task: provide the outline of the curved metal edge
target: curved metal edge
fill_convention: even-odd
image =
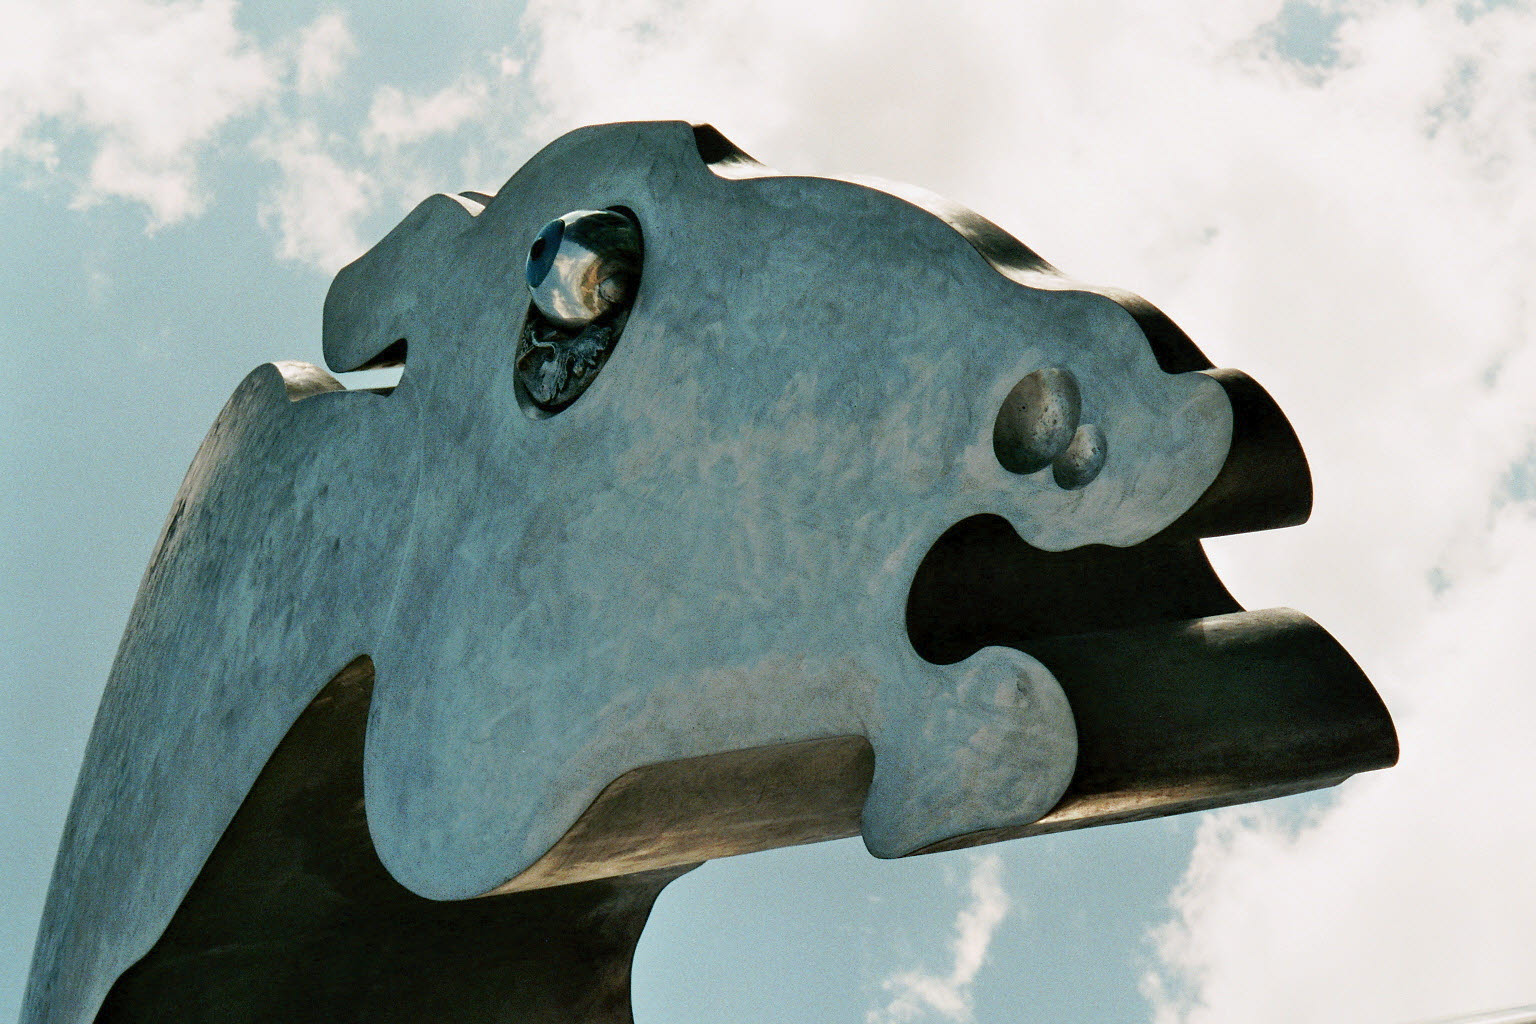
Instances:
[[[298,361],[278,361],[263,365],[273,367],[281,377],[285,392],[290,402],[296,402],[324,393],[347,390],[340,382],[322,369],[309,363]]]
[[[375,391],[347,389],[321,368],[298,360],[260,363],[241,379],[208,429],[178,489],[144,571],[88,742],[55,862],[22,1001],[21,1021],[86,1020],[109,983],[101,965],[112,961],[111,971],[120,969],[125,953],[130,958],[150,948],[154,933],[170,915],[160,916],[144,935],[120,932],[113,944],[69,939],[71,919],[99,892],[100,879],[82,874],[102,828],[100,808],[117,799],[128,781],[104,766],[124,747],[118,712],[124,707],[119,673],[131,645],[173,574],[181,549],[199,534],[189,510],[204,501],[211,485],[240,462],[232,453],[243,452],[285,416],[302,415],[335,402],[379,401]],[[199,859],[216,844],[220,831],[200,831],[162,856],[147,858],[117,857],[118,863],[144,865],[146,873],[175,878],[176,898],[184,896]],[[238,805],[249,785],[241,783],[234,797],[215,786],[186,787],[205,810],[215,808],[221,830]],[[113,903],[102,902],[99,914],[131,920],[140,910],[119,893]],[[167,743],[164,733],[150,733],[157,738],[137,750],[141,764],[161,761],[155,742]],[[277,746],[292,717],[268,738],[254,740],[263,760]],[[232,765],[238,758],[235,748],[225,749]],[[304,705],[301,700],[291,712],[297,718]]]
[[[417,309],[414,292],[405,286],[421,277],[421,253],[436,253],[439,260],[452,260],[455,250],[448,242],[471,226],[485,208],[477,201],[458,195],[438,193],[422,201],[370,250],[338,271],[327,291],[322,312],[322,348],[326,364],[333,372],[345,372],[403,363],[409,338],[413,331]],[[381,346],[374,341],[379,338],[390,339]],[[421,235],[428,235],[430,244],[424,244]],[[414,255],[402,260],[402,253]]]
[[[1039,289],[1080,291],[1105,297],[1125,309],[1141,328],[1160,367],[1170,374],[1210,369],[1214,364],[1171,319],[1144,298],[1122,289],[1088,284],[1069,277],[1004,229],[974,211],[919,187],[872,177],[856,176],[837,179],[890,194],[938,218],[958,233],[1001,274],[1021,284]],[[710,124],[692,125],[699,156],[711,172],[720,177],[734,179],[773,176],[781,174],[746,154]]]
[[[609,784],[549,851],[532,866],[486,895],[497,895],[697,863],[704,860],[860,835],[860,817],[875,765],[870,740],[859,734],[746,749],[665,762],[633,769]]]

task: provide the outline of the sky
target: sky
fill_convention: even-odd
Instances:
[[[656,0],[507,4],[241,4],[231,0],[6,0],[0,57],[0,475],[0,829],[0,1020],[16,1016],[48,876],[90,722],[144,565],[187,463],[224,400],[249,368],[273,358],[319,359],[320,308],[329,278],[432,191],[495,190],[532,152],[576,125],[634,118],[705,120],[769,165],[801,174],[863,174],[918,184],[978,210],[1075,277],[1144,294],[1180,324],[1217,364],[1245,369],[1275,395],[1307,448],[1318,497],[1307,526],[1207,543],[1221,576],[1245,606],[1301,608],[1334,634],[1370,675],[1397,719],[1403,760],[1327,793],[890,863],[871,859],[855,839],[710,863],[664,893],[636,955],[638,1024],[713,1022],[1376,1022],[1401,1024],[1536,1002],[1536,797],[1536,629],[1536,13],[1529,3],[1384,0],[1047,0],[1025,4],[899,0]]]

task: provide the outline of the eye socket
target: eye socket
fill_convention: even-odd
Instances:
[[[530,248],[525,274],[533,304],[551,323],[564,328],[581,328],[628,302],[638,280],[641,262],[641,243],[638,225],[628,216],[615,210],[575,210],[548,224],[539,232]]]
[[[643,259],[643,245],[638,217],[622,206],[603,210],[576,210],[546,224],[530,243],[524,273],[531,301],[519,335],[515,357],[515,394],[524,413],[536,420],[556,415],[578,399],[605,364],[627,322],[639,282]]]

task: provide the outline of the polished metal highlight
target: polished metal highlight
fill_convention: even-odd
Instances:
[[[575,210],[549,223],[538,234],[530,246],[524,274],[534,306],[555,326],[581,329],[630,301],[639,278],[642,256],[640,227],[627,215],[615,210]]]

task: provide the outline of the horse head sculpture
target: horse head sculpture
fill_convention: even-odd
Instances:
[[[1302,450],[1273,401],[1240,372],[1215,370],[1175,325],[1138,297],[1075,283],[977,215],[906,187],[774,174],[706,127],[650,122],[585,128],[551,143],[496,193],[431,196],[333,282],[324,310],[324,358],[334,372],[403,363],[394,389],[350,391],[309,364],[266,364],[239,385],[194,460],[143,581],[86,755],[45,916],[23,1021],[480,1019],[494,1007],[528,1020],[627,1020],[628,955],[660,886],[709,857],[860,833],[875,856],[892,857],[1311,789],[1396,759],[1391,721],[1359,669],[1319,627],[1293,611],[1243,612],[1200,552],[1199,537],[1303,521],[1311,496]]]

